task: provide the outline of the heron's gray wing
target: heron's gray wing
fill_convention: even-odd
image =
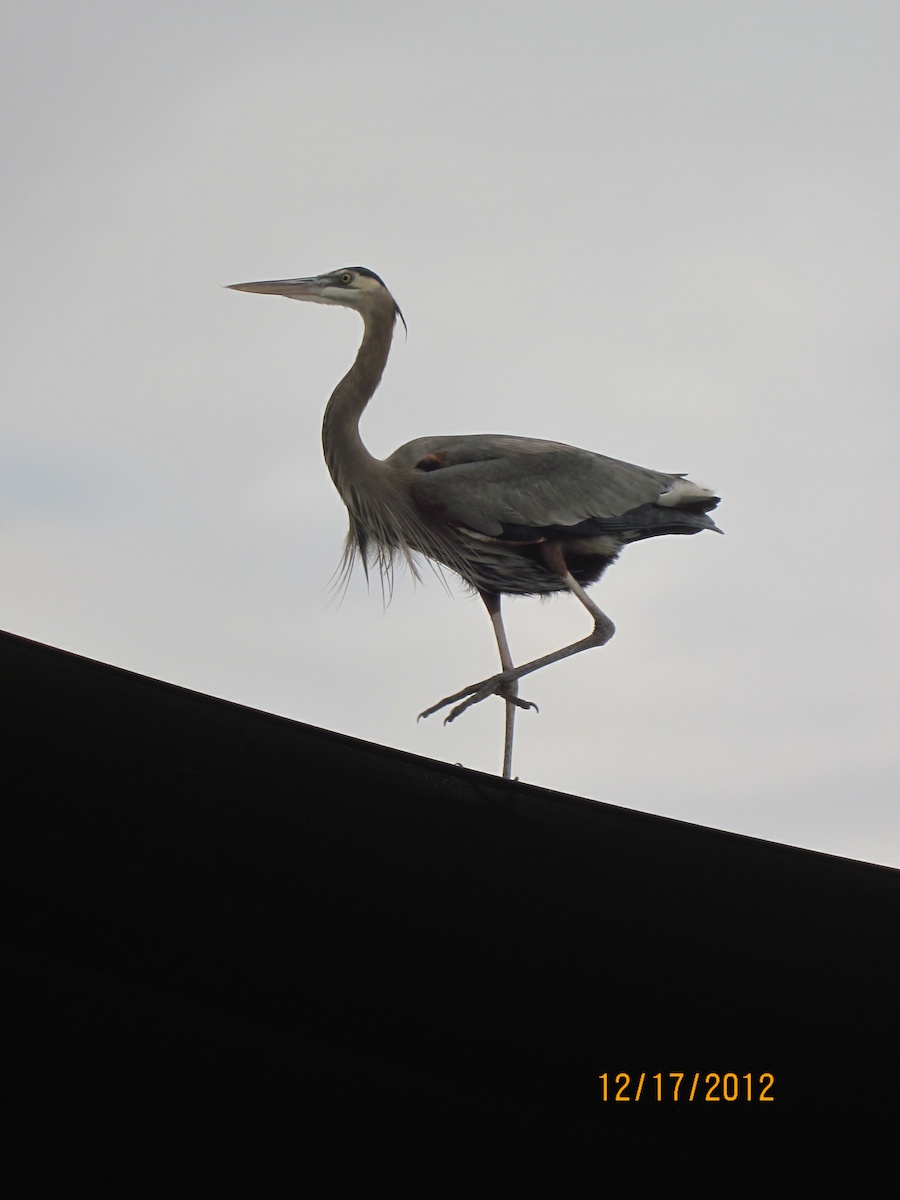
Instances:
[[[500,435],[473,435],[469,437],[419,439],[404,446],[387,460],[397,466],[417,468],[411,491],[420,507],[489,536],[501,536],[505,526],[540,529],[550,526],[572,526],[591,518],[615,518],[642,505],[658,501],[681,478],[647,469],[559,443]]]

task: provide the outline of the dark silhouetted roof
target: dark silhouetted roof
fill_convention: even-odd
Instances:
[[[654,1111],[649,1095],[657,1072],[730,1073],[759,1092],[763,1073],[774,1074],[774,1105],[721,1100],[719,1109],[740,1107],[760,1120],[849,1099],[849,1085],[870,1098],[886,1061],[896,1060],[896,950],[900,911],[900,872],[685,824],[428,761],[211,698],[5,634],[0,636],[3,749],[3,941],[18,1013],[6,1030],[20,1104],[38,1111],[132,1103],[196,1113],[215,1105],[269,1104],[342,1122],[389,1120],[408,1128],[452,1110],[483,1126],[526,1113],[566,1118],[573,1130],[619,1125],[624,1105],[602,1100],[599,1075],[645,1077],[639,1121]],[[684,1092],[654,1110],[709,1119],[710,1103],[687,1103]]]

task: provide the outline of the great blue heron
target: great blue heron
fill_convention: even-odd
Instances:
[[[606,644],[615,632],[613,622],[589,599],[584,587],[596,582],[626,543],[663,534],[693,534],[705,529],[721,532],[707,514],[720,498],[681,475],[661,473],[556,442],[504,435],[452,435],[417,438],[381,461],[370,454],[360,438],[358,421],[382,378],[397,317],[406,325],[398,305],[379,276],[364,267],[352,267],[315,277],[236,284],[233,289],[354,308],[363,318],[364,334],[354,364],[335,389],[325,410],[322,432],[325,460],[350,516],[342,566],[345,576],[355,559],[377,567],[390,586],[393,563],[399,555],[416,575],[415,553],[449,568],[480,595],[491,617],[503,671],[447,697],[419,715],[427,716],[453,704],[447,723],[491,694],[500,694],[506,703],[503,776],[511,777],[515,708],[536,707],[517,696],[520,677],[591,647]],[[501,616],[501,596],[555,593],[567,590],[574,594],[591,615],[595,626],[589,636],[517,668],[513,664]]]

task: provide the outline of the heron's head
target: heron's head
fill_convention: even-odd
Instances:
[[[358,310],[364,318],[386,311],[406,324],[398,305],[379,276],[364,267],[347,267],[342,269],[315,277],[242,283],[228,286],[235,290],[282,296],[294,299],[341,306]]]

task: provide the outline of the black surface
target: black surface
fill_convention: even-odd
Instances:
[[[692,826],[446,766],[236,706],[4,634],[0,638],[4,783],[2,805],[3,949],[15,1015],[4,1023],[6,1092],[39,1122],[78,1112],[240,1113],[261,1104],[294,1120],[314,1112],[317,1121],[439,1123],[451,1112],[484,1129],[495,1119],[566,1120],[572,1129],[601,1133],[660,1118],[730,1124],[773,1121],[876,1102],[896,1071],[896,942],[900,921],[900,872]],[[734,1073],[758,1095],[763,1072],[774,1074],[773,1103],[685,1100],[694,1073]],[[603,1103],[598,1076],[606,1072],[612,1097],[617,1073],[646,1074],[642,1100]],[[680,1103],[673,1102],[668,1072],[687,1072]],[[655,1073],[664,1072],[667,1100],[651,1101]]]

